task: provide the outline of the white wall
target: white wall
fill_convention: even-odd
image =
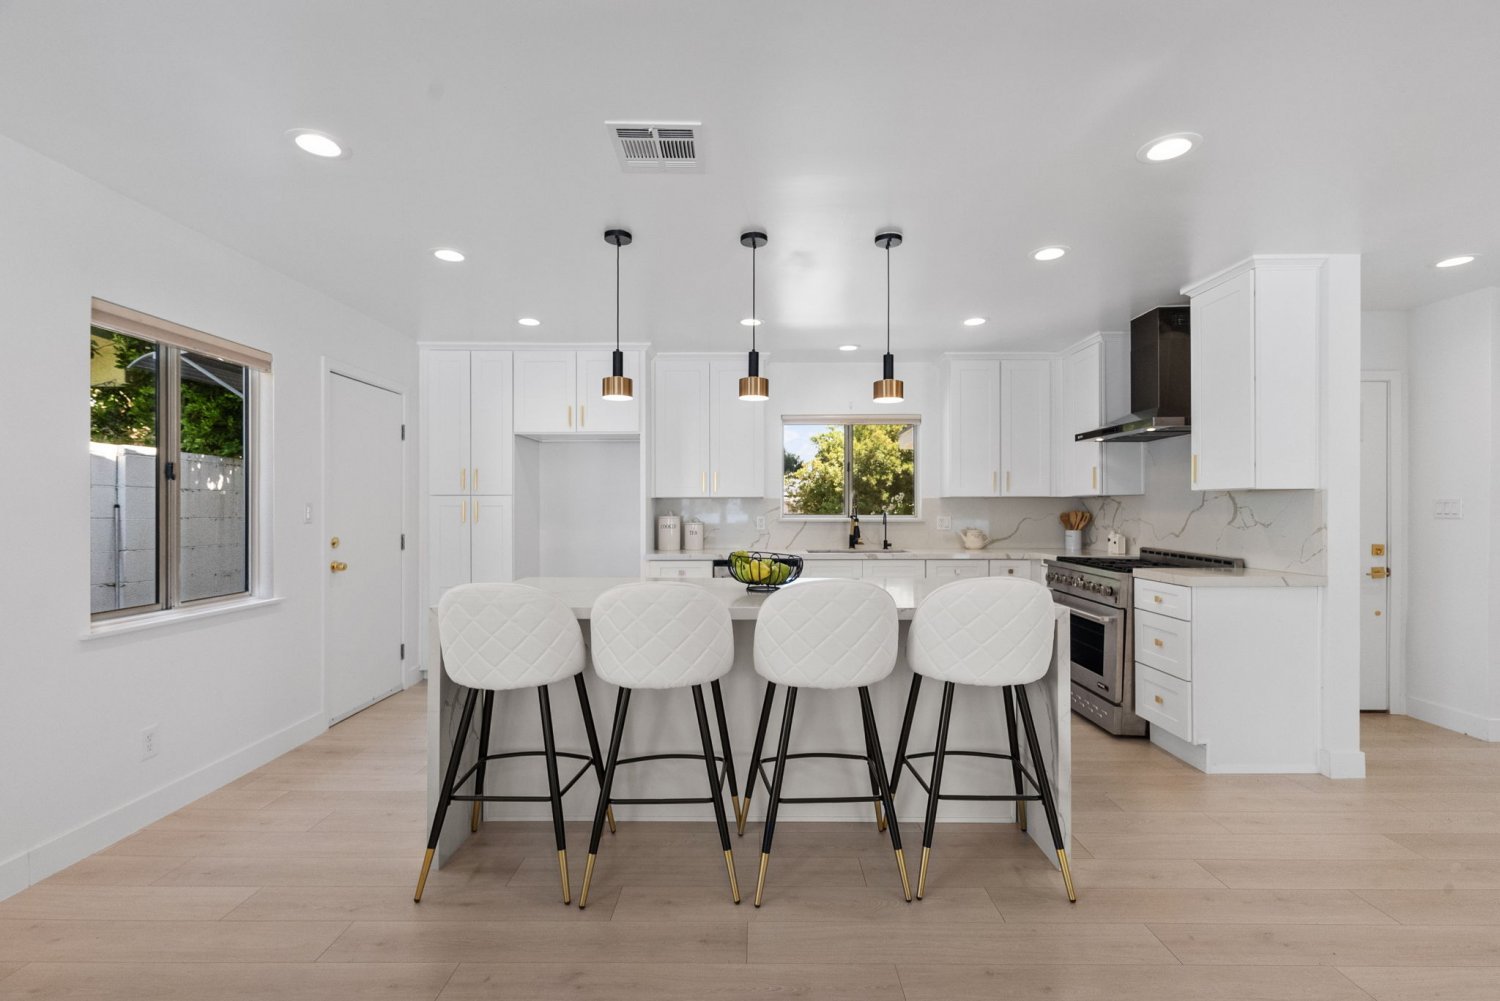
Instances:
[[[536,481],[516,478],[517,495],[532,489],[537,494],[538,552],[538,574],[542,576],[634,576],[640,573],[639,531],[640,517],[640,442],[634,440],[545,442],[539,445],[539,468]]]
[[[1410,320],[1410,315],[1406,310],[1364,311],[1361,316],[1361,365],[1364,370],[1404,371],[1407,366],[1407,355]]]
[[[0,272],[4,277],[3,355],[8,376],[0,401],[0,468],[27,472],[0,478],[4,563],[25,572],[0,574],[3,643],[0,647],[0,763],[0,898],[116,840],[324,729],[321,655],[324,527],[320,515],[303,525],[303,504],[318,502],[321,486],[322,357],[353,366],[415,391],[417,351],[412,340],[2,137],[0,142]],[[89,639],[89,503],[88,330],[92,295],[273,352],[271,500],[267,513],[278,604],[107,638]],[[147,763],[139,760],[141,730],[158,727],[160,753]],[[414,538],[415,490],[408,486],[408,534]],[[406,608],[416,609],[415,573],[409,573]]]
[[[1496,421],[1500,416],[1494,400],[1500,387],[1500,354],[1494,347],[1500,332],[1500,289],[1489,288],[1416,308],[1410,315],[1409,385],[1410,555],[1407,704],[1411,716],[1488,739],[1500,739],[1500,681],[1494,659],[1500,616],[1500,587],[1494,580],[1496,534],[1493,527],[1498,474]],[[1464,516],[1458,520],[1438,520],[1431,516],[1437,498],[1460,499]]]

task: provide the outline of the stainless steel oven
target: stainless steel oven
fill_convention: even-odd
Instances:
[[[1116,705],[1124,704],[1127,678],[1126,665],[1133,662],[1133,644],[1127,610],[1113,607],[1067,594],[1054,593],[1054,601],[1070,609],[1071,677],[1074,683]]]

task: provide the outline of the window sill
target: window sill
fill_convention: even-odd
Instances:
[[[254,596],[202,607],[173,609],[124,618],[92,623],[82,638],[86,640],[99,639],[244,611],[278,604],[285,600],[279,596]]]

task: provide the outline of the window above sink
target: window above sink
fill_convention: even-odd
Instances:
[[[783,465],[782,520],[839,520],[847,517],[852,508],[865,518],[887,515],[892,519],[915,520],[919,517],[916,481],[919,417],[903,415],[861,417],[784,417],[783,422]]]

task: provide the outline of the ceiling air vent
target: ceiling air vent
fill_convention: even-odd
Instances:
[[[632,172],[697,171],[702,169],[701,147],[702,129],[700,122],[676,122],[664,123],[611,121],[606,123],[614,147],[623,168]]]

